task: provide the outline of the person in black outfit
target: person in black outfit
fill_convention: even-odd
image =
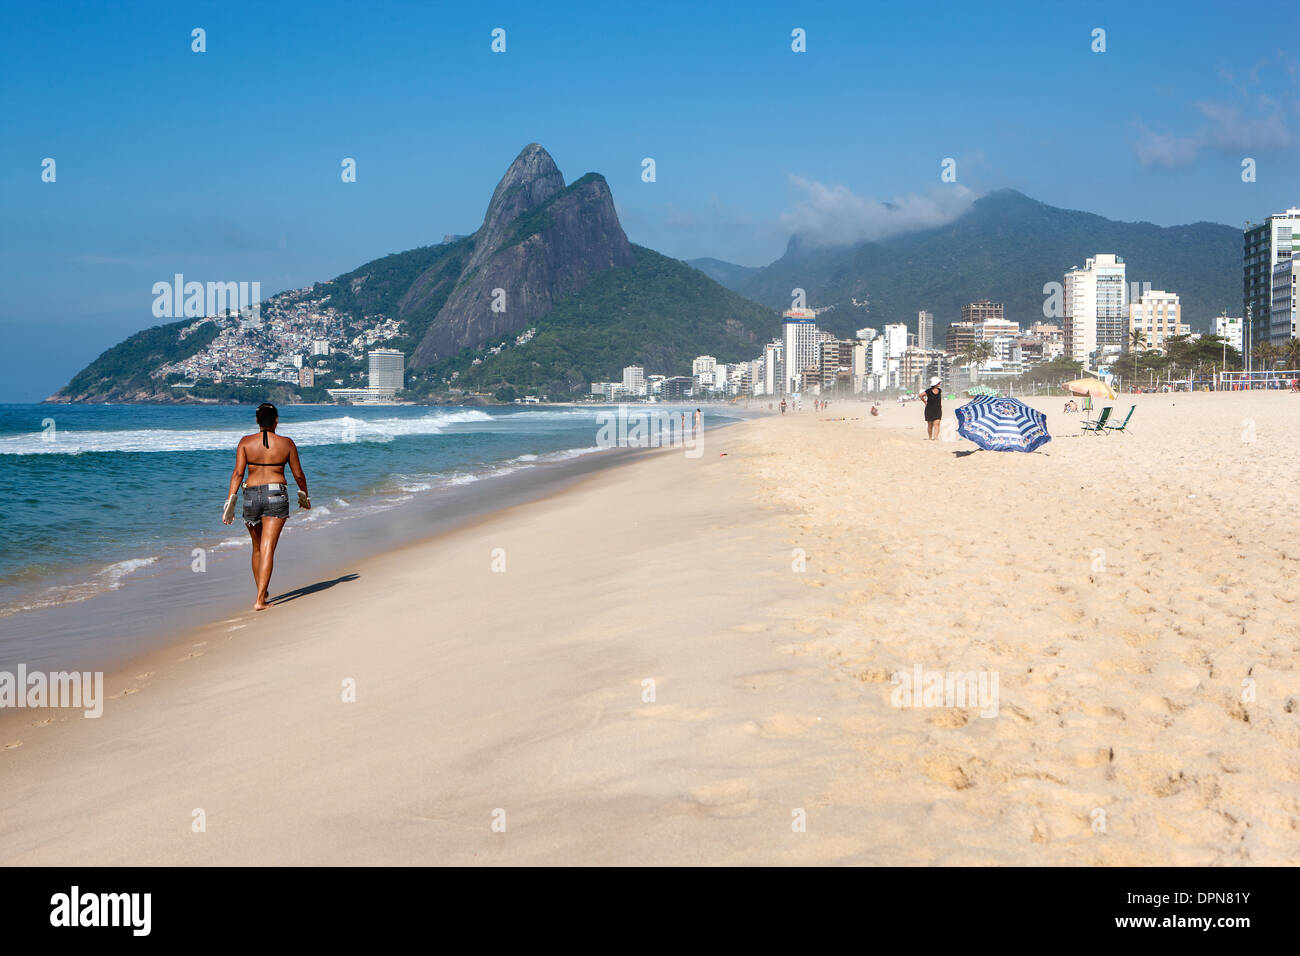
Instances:
[[[922,394],[922,399],[925,405],[924,418],[927,424],[928,440],[938,440],[942,415],[942,395],[941,380],[938,376],[931,379],[930,386]]]

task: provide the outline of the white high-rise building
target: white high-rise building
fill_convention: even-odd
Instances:
[[[888,359],[901,359],[908,346],[908,331],[905,323],[884,325],[883,334],[886,344]]]
[[[1113,254],[1099,254],[1087,259],[1084,269],[1074,268],[1065,274],[1064,293],[1064,332],[1066,356],[1076,361],[1089,362],[1096,351],[1123,349],[1128,322],[1126,268],[1122,258]]]
[[[783,352],[783,344],[773,341],[765,346],[762,362],[763,367],[761,375],[762,389],[762,394],[769,395],[778,395],[783,393],[785,383],[782,358]]]
[[[1222,315],[1215,318],[1215,334],[1225,340],[1227,344],[1240,351],[1243,343],[1243,317],[1231,317]]]
[[[315,339],[312,341],[311,352],[312,356],[322,355],[327,356],[331,354],[330,342],[326,339]]]
[[[711,383],[712,379],[712,374],[716,369],[717,364],[716,360],[713,356],[703,355],[695,358],[692,362],[692,376],[697,378],[703,374],[709,374]]]
[[[1178,294],[1157,290],[1147,290],[1141,294],[1139,301],[1129,305],[1129,319],[1130,347],[1132,333],[1141,332],[1145,348],[1164,350],[1170,337],[1190,334],[1190,327],[1182,323],[1180,302]]]
[[[390,349],[377,349],[368,352],[369,366],[368,384],[371,391],[390,397],[404,387],[404,356],[401,351]]]
[[[629,397],[644,397],[646,393],[646,383],[643,366],[628,366],[623,368],[623,389]]]
[[[933,313],[923,310],[918,312],[918,317],[916,341],[916,347],[925,350],[932,348],[933,338]]]
[[[1284,344],[1297,336],[1297,278],[1300,274],[1300,259],[1291,258],[1276,263],[1273,269],[1272,280],[1270,322],[1270,341],[1275,344]]]
[[[819,353],[815,313],[810,309],[791,309],[783,314],[783,345],[785,392],[801,392],[803,375],[806,369],[819,365]]]
[[[878,333],[876,329],[867,327],[857,330],[855,334],[856,338],[863,341],[869,341],[875,338]]]
[[[854,344],[852,350],[852,380],[854,393],[859,393],[866,389],[868,380],[870,342],[862,341],[860,337]]]

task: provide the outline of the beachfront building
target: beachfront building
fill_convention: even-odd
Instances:
[[[1242,347],[1244,323],[1242,317],[1230,317],[1226,315],[1221,315],[1215,318],[1214,334],[1225,340],[1228,345],[1240,351]]]
[[[375,349],[368,352],[369,369],[368,384],[376,399],[392,398],[396,392],[404,387],[404,355],[401,351],[393,349]]]
[[[1292,336],[1281,324],[1274,328],[1272,320],[1272,296],[1275,266],[1292,259],[1294,236],[1300,229],[1300,208],[1288,208],[1285,213],[1271,215],[1262,224],[1248,224],[1244,232],[1243,259],[1243,314],[1250,316],[1249,327],[1244,329],[1244,343],[1247,350],[1252,349],[1255,344],[1268,341],[1274,344],[1283,344]]]
[[[1074,361],[1091,362],[1095,354],[1122,350],[1128,325],[1126,267],[1122,258],[1113,254],[1099,254],[1086,260],[1085,268],[1074,267],[1064,275],[1064,343],[1066,356]]]
[[[1135,333],[1141,333],[1143,349],[1163,351],[1170,337],[1190,334],[1190,327],[1182,323],[1180,299],[1177,294],[1159,290],[1149,290],[1142,293],[1138,302],[1129,305],[1129,347]]]
[[[920,348],[915,346],[907,348],[900,360],[898,378],[898,387],[909,392],[919,392],[928,386],[930,379],[937,375],[946,381],[949,377],[949,359],[942,350]]]
[[[916,343],[916,347],[923,350],[930,350],[933,346],[933,313],[923,310],[918,312]]]
[[[947,330],[946,343],[948,352],[952,354],[958,354],[966,347],[973,344],[977,341],[974,323],[969,321],[951,322]]]
[[[1005,319],[1003,303],[994,303],[987,299],[964,304],[961,308],[961,321],[965,323],[978,324],[992,321],[1000,322]]]
[[[977,342],[990,342],[1000,338],[1011,338],[1019,335],[1020,331],[1019,323],[1001,318],[994,318],[975,323],[974,327]]]
[[[627,397],[645,397],[647,393],[643,366],[624,366],[623,373],[622,388]]]
[[[693,379],[687,376],[672,376],[665,378],[661,384],[661,396],[664,401],[673,401],[690,397],[692,393]]]
[[[886,344],[887,354],[890,359],[901,359],[908,346],[908,332],[906,324],[902,323],[884,325],[882,336]]]
[[[783,394],[785,381],[783,357],[783,345],[779,341],[766,344],[762,358],[761,393],[756,390],[756,394],[775,395]]]
[[[695,381],[697,388],[711,389],[716,387],[719,382],[719,378],[717,374],[717,360],[712,356],[705,355],[696,357],[692,362],[692,377]]]
[[[790,309],[783,314],[783,345],[784,367],[783,392],[797,393],[801,390],[804,371],[819,364],[818,340],[814,312],[809,309]]]
[[[844,393],[853,391],[854,350],[858,343],[854,340],[842,340],[832,339],[821,343],[819,377],[819,382],[823,393],[829,390]]]
[[[1270,341],[1274,343],[1285,343],[1296,337],[1297,327],[1297,277],[1300,273],[1300,258],[1293,258],[1276,263],[1274,267],[1271,295],[1270,332]]]

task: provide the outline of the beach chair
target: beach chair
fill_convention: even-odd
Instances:
[[[1111,431],[1126,432],[1129,423],[1136,407],[1135,405],[1131,405],[1129,410],[1123,421],[1118,425],[1109,425],[1105,427]]]
[[[1104,433],[1110,415],[1112,411],[1112,406],[1106,406],[1102,410],[1098,418],[1094,421],[1084,421],[1080,423],[1082,428],[1086,431],[1097,434]]]

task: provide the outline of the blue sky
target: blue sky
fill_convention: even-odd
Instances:
[[[829,242],[869,238],[950,218],[990,188],[1012,187],[1050,204],[1165,225],[1208,220],[1236,225],[1300,203],[1300,77],[1274,16],[1247,16],[1222,4],[852,4],[762,3],[543,4],[377,3],[262,3],[6,4],[7,29],[0,38],[0,336],[0,401],[38,401],[125,334],[153,325],[151,286],[181,271],[189,280],[260,280],[264,295],[326,279],[375,257],[477,229],[495,182],[525,143],[542,142],[570,181],[593,169],[607,176],[629,238],[670,255],[764,264],[780,256],[794,228]],[[358,182],[340,182],[342,158],[357,159]],[[957,183],[940,183],[940,163],[956,159]],[[491,30],[506,29],[506,53],[491,53]],[[190,51],[194,27],[206,29],[207,53]],[[57,182],[40,182],[44,157],[57,161]],[[791,52],[791,30],[806,30],[807,53]],[[1241,182],[1241,160],[1257,161],[1257,182]],[[1092,53],[1092,30],[1106,29],[1106,53]],[[657,182],[640,179],[645,156],[656,159]]]

